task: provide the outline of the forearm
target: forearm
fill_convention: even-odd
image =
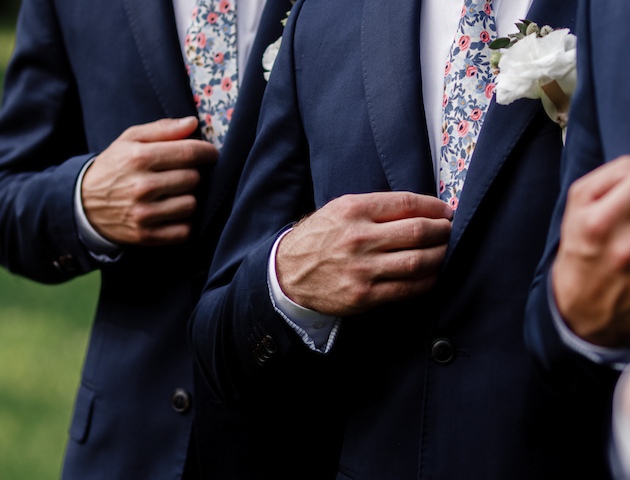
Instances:
[[[214,393],[224,402],[245,401],[259,388],[266,389],[280,377],[291,351],[303,349],[302,353],[311,354],[275,311],[269,297],[266,267],[269,253],[276,238],[271,238],[247,255],[228,284],[215,287],[211,283],[199,302],[190,322],[190,330],[194,352]]]
[[[81,169],[89,157],[82,121],[81,104],[54,12],[49,2],[28,0],[22,3],[13,58],[6,73],[2,109],[0,113],[0,262],[12,271],[43,282],[61,282],[93,268],[89,257],[78,239],[75,226],[73,208],[73,195],[75,183]]]
[[[575,349],[563,339],[554,322],[553,313],[553,298],[548,284],[549,274],[549,267],[539,270],[529,295],[525,318],[525,342],[528,347],[548,384],[561,395],[575,398],[584,395],[601,398],[603,402],[609,397],[619,372],[606,365],[602,365]]]
[[[69,159],[60,166],[51,167],[42,172],[26,172],[16,173],[4,171],[0,172],[0,230],[2,234],[0,246],[0,262],[11,271],[45,283],[56,283],[64,281],[96,268],[78,237],[74,215],[73,191],[77,176],[88,156],[80,156]]]

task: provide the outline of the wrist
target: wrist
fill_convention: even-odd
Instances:
[[[611,287],[602,289],[590,288],[588,284],[579,281],[580,278],[588,278],[589,272],[577,272],[573,269],[567,269],[566,262],[559,256],[552,266],[552,287],[557,309],[567,327],[577,336],[591,344],[606,347],[618,347],[626,343],[630,337],[627,325],[628,321],[624,322],[622,317],[629,314],[621,315],[614,311],[616,294]],[[592,278],[594,269],[589,269]]]
[[[98,233],[90,222],[83,207],[82,192],[83,181],[86,172],[95,160],[92,157],[85,165],[78,176],[75,188],[74,201],[74,206],[75,220],[79,238],[91,255],[99,260],[103,257],[110,259],[119,255],[121,250],[119,246],[111,242]]]

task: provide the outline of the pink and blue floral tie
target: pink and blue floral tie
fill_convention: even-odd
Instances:
[[[222,146],[228,129],[238,92],[236,25],[236,9],[235,0],[198,0],[193,12],[192,21],[186,35],[185,46],[187,69],[194,98],[197,108],[203,138],[211,142],[218,148]]]
[[[496,38],[496,27],[491,0],[465,0],[458,29],[445,69],[443,108],[442,139],[440,167],[439,197],[450,205],[455,211],[458,207],[461,193],[477,141],[494,89],[494,74],[491,68],[489,43]]]

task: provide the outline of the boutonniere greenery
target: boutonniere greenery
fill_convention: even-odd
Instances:
[[[270,74],[278,54],[281,45],[282,35],[274,42],[268,46],[265,50],[263,54],[262,61],[262,65],[265,71],[263,75],[266,81],[269,81]],[[286,14],[285,18],[281,22],[282,26],[285,27],[288,20],[290,13],[290,9]],[[290,0],[292,7],[296,2],[296,0]]]
[[[567,28],[554,29],[549,26],[539,28],[537,24],[528,20],[523,20],[516,24],[520,31],[505,38],[498,38],[489,45],[494,51],[491,60],[492,66],[498,69],[495,92],[497,103],[507,105],[521,98],[540,99],[548,116],[562,128],[563,142],[566,138],[566,129],[571,97],[577,84],[576,53],[577,38]]]

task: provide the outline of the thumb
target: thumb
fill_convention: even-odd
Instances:
[[[127,140],[141,142],[155,142],[177,140],[188,138],[196,130],[198,123],[198,119],[192,115],[184,118],[176,119],[165,118],[157,121],[145,124],[133,126],[127,129],[121,136]]]

